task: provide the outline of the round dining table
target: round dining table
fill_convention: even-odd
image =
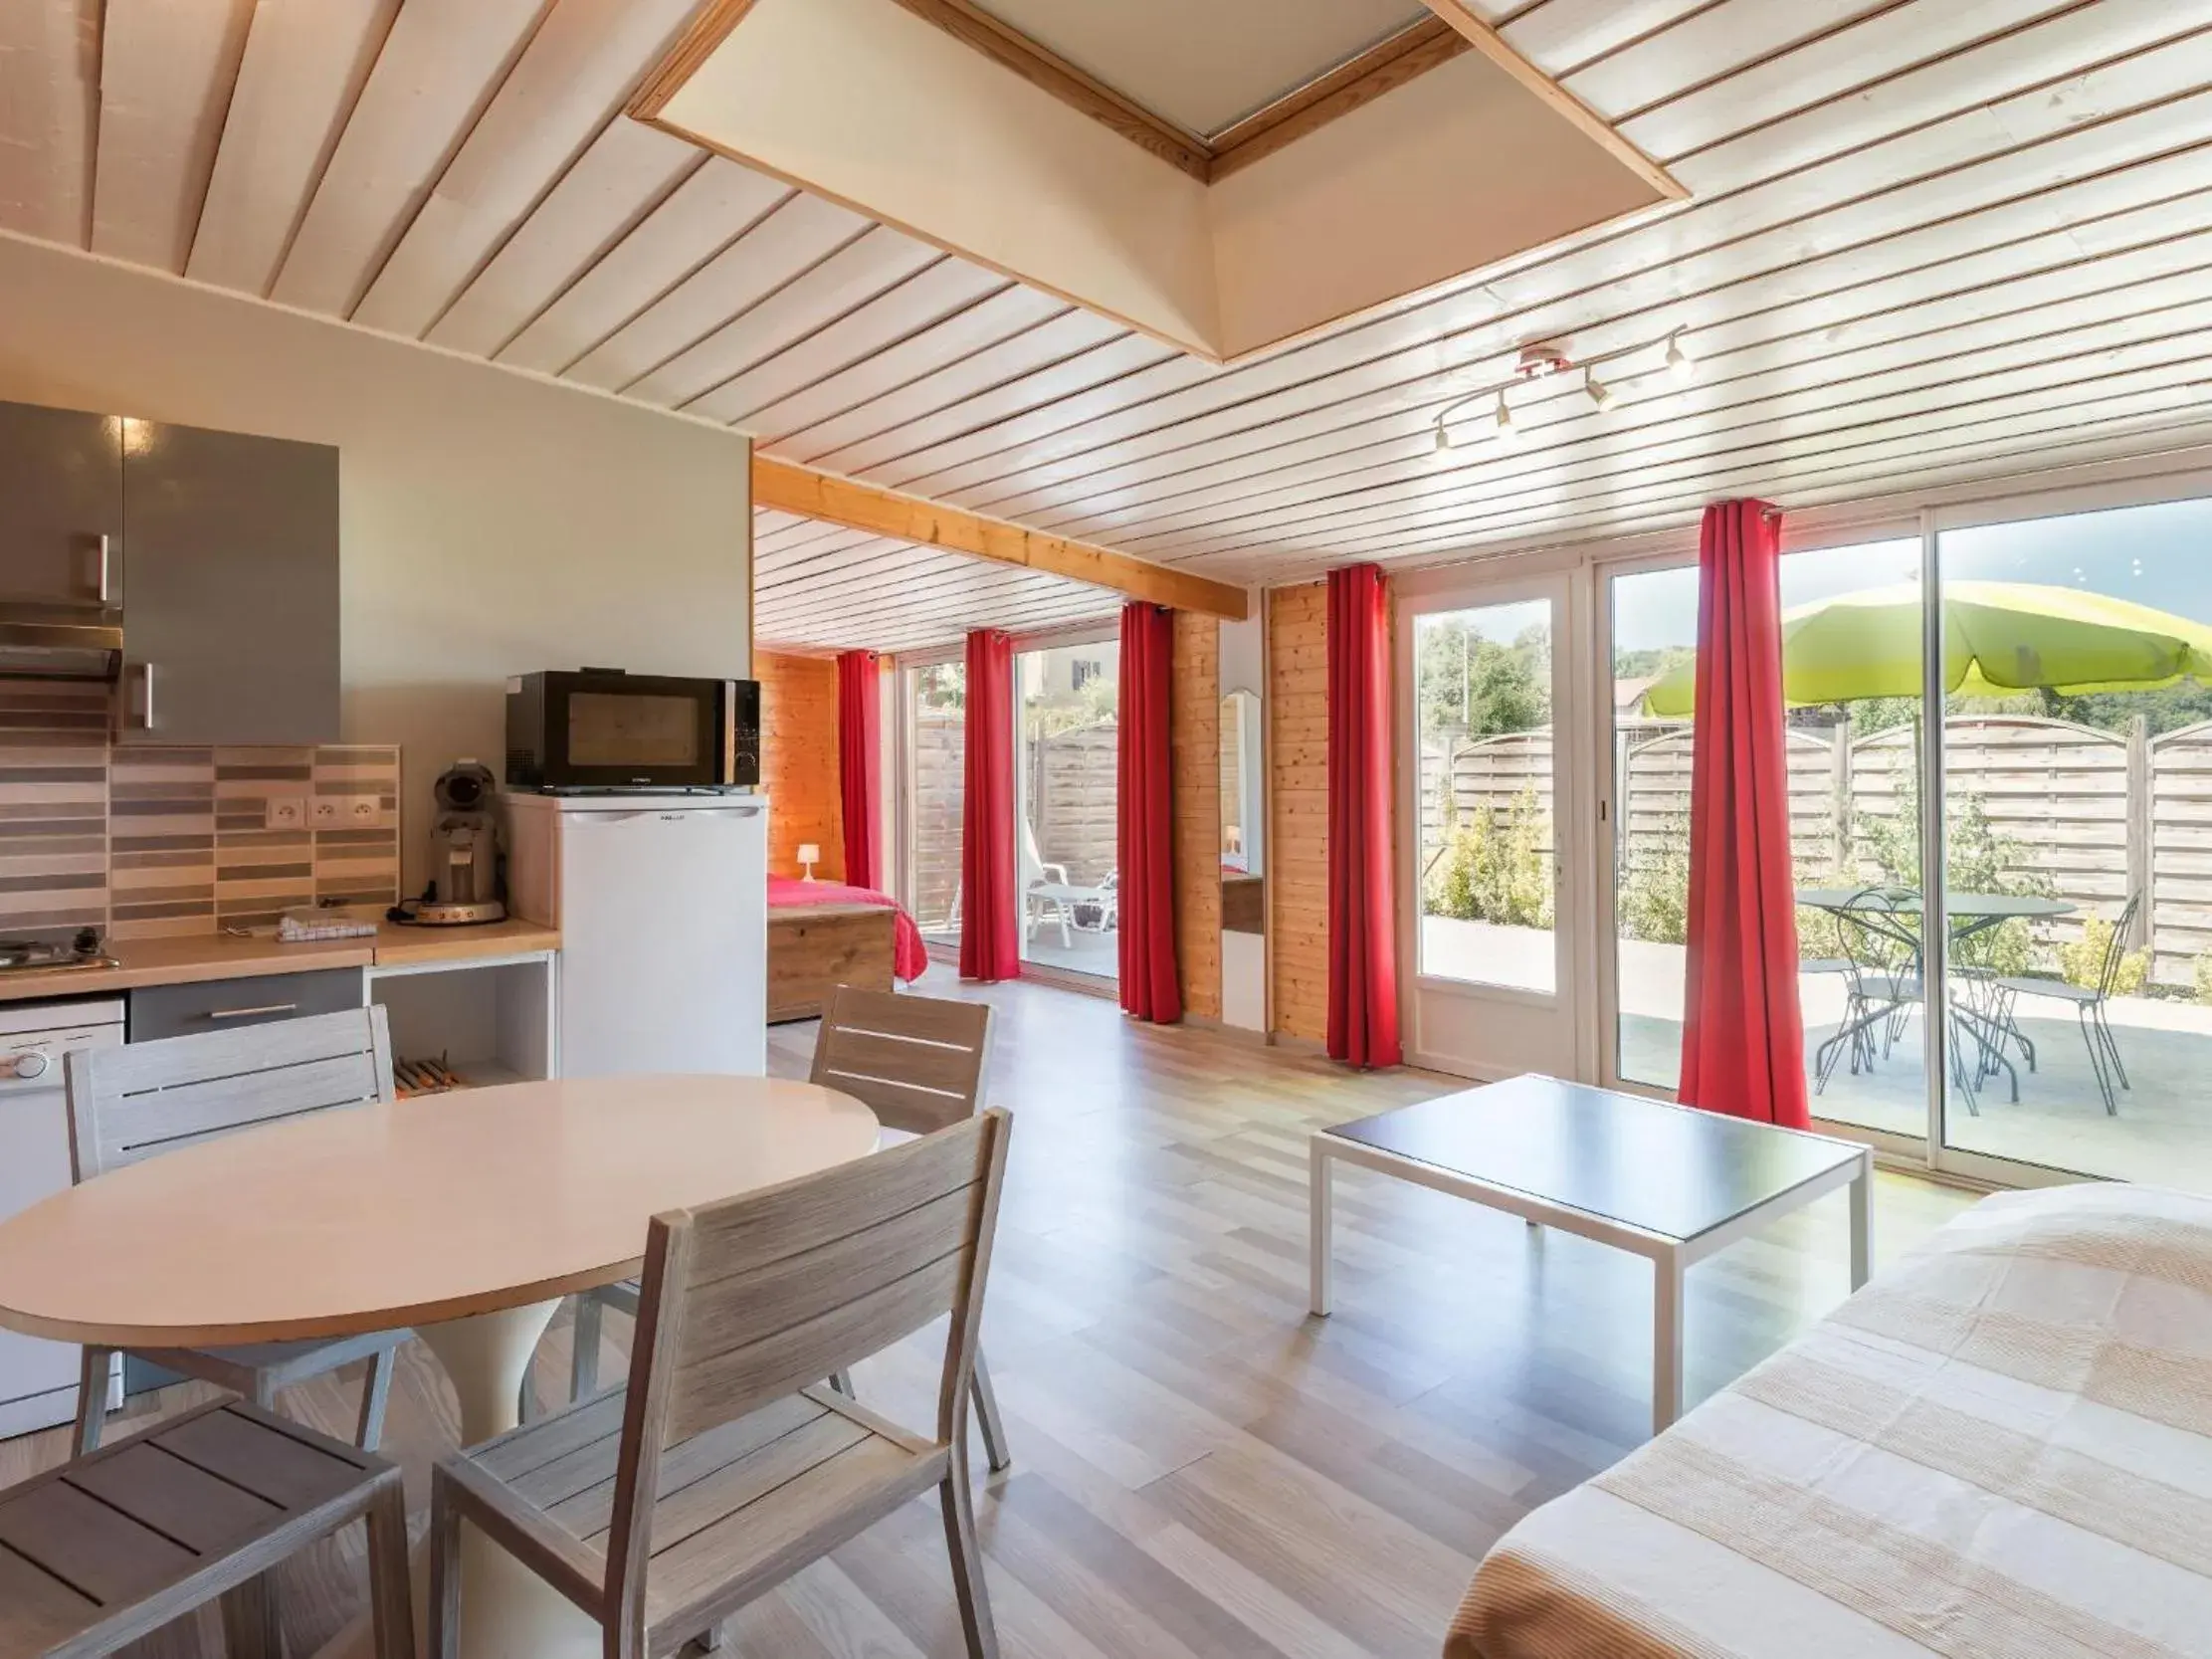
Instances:
[[[516,1426],[518,1395],[531,1355],[561,1297],[637,1275],[651,1217],[758,1189],[865,1155],[877,1146],[878,1120],[859,1100],[809,1084],[749,1077],[654,1075],[501,1085],[305,1115],[145,1159],[51,1196],[0,1225],[0,1325],[36,1337],[114,1348],[196,1348],[347,1336],[411,1326],[447,1371],[459,1399],[461,1443],[473,1446]],[[463,1529],[461,1652],[469,1659],[541,1659],[601,1653],[600,1631],[548,1585],[472,1529]],[[340,1635],[325,1654],[368,1652],[365,1620]],[[419,1620],[428,1581],[419,1553],[414,1576]]]

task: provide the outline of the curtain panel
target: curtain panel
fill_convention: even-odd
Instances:
[[[1762,501],[1734,501],[1708,506],[1702,525],[1692,791],[1687,976],[1679,1098],[1686,1105],[1794,1128],[1808,1127],[1787,783],[1779,590],[1780,515]]]
[[[1181,1020],[1183,1008],[1176,963],[1172,771],[1170,705],[1172,686],[1173,612],[1164,607],[1133,600],[1123,607],[1120,630],[1117,788],[1119,997],[1122,1008],[1134,1017],[1164,1024]]]
[[[883,888],[885,876],[881,830],[881,675],[878,654],[867,651],[846,651],[836,658],[841,816],[845,855],[845,881],[850,886],[871,889]]]
[[[1016,891],[1012,654],[1010,635],[998,630],[975,630],[967,635],[965,666],[965,741],[961,868],[962,874],[959,972],[964,979],[991,981],[1018,977],[1020,970],[1019,896]]]
[[[1386,577],[1377,565],[1363,564],[1331,571],[1327,577],[1326,683],[1329,718],[1326,758],[1327,987],[1327,1053],[1358,1067],[1386,1067],[1401,1063],[1391,828],[1391,693],[1389,604]]]

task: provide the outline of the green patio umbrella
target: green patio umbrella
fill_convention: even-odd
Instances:
[[[2162,687],[2192,678],[2212,685],[2212,627],[2132,602],[2088,591],[2027,583],[1954,581],[1942,586],[1945,690],[1987,696],[2043,687],[2065,694]],[[1921,588],[1906,582],[1837,596],[1786,611],[1782,619],[1784,698],[1793,707],[1878,697],[1917,697],[1921,691]],[[1655,682],[1644,696],[1646,711],[1657,717],[1687,717],[1694,708],[1696,664],[1684,661]]]

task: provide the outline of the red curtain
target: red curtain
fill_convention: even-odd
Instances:
[[[1809,1125],[1800,1012],[1781,669],[1779,514],[1760,501],[1709,505],[1703,522],[1693,764],[1686,1003],[1679,1097],[1684,1104],[1798,1129]]]
[[[1012,655],[1010,635],[994,629],[969,632],[966,643],[962,895],[959,972],[964,979],[1000,980],[1018,977],[1021,968],[1014,841]]]
[[[1133,600],[1122,608],[1119,653],[1117,787],[1119,995],[1122,1008],[1134,1017],[1161,1023],[1179,1022],[1183,1012],[1176,965],[1170,715],[1173,612],[1163,607]]]
[[[880,740],[881,685],[878,655],[867,651],[846,651],[837,657],[839,748],[845,883],[856,888],[879,889],[883,884]]]
[[[1395,950],[1390,795],[1391,784],[1389,615],[1386,577],[1374,564],[1332,570],[1327,577],[1326,672],[1329,717],[1326,775],[1328,1002],[1327,1052],[1361,1068],[1392,1066],[1401,1062]]]

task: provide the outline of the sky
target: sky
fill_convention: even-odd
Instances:
[[[2190,501],[1946,531],[1938,551],[1945,579],[1997,580],[2079,587],[2212,623],[2212,501]],[[1787,608],[1858,589],[1916,579],[1920,544],[1911,538],[1784,555],[1781,594]],[[1694,566],[1626,575],[1614,583],[1616,649],[1624,651],[1695,644],[1698,578]]]

